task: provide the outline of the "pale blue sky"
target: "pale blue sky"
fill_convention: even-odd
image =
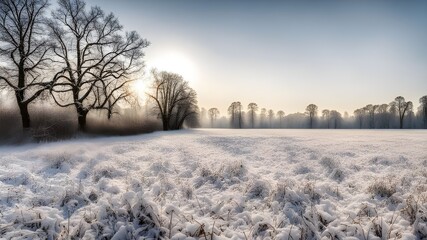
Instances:
[[[315,103],[322,109],[335,109],[352,113],[354,109],[370,104],[389,103],[399,94],[418,105],[418,99],[427,93],[427,1],[225,1],[182,0],[178,1],[138,0],[117,1],[111,0],[89,0],[88,5],[97,5],[108,12],[113,11],[127,30],[136,30],[153,44],[146,50],[146,65],[153,66],[167,62],[171,67],[179,58],[183,58],[172,70],[184,75],[198,94],[199,105],[206,108],[218,107],[223,115],[231,102],[240,101],[246,106],[250,101],[268,109],[283,110],[287,113],[302,112],[308,104]]]

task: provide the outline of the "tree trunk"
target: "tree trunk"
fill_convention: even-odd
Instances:
[[[30,123],[30,116],[28,110],[28,105],[27,103],[23,103],[24,97],[24,90],[17,90],[16,89],[15,94],[17,101],[18,106],[20,110],[20,113],[22,122],[22,126],[24,130],[29,129],[31,124]]]
[[[168,131],[169,129],[168,125],[170,124],[168,124],[169,122],[166,118],[162,118],[163,130],[164,131]]]
[[[24,130],[28,130],[30,128],[31,124],[30,117],[28,109],[28,104],[23,103],[19,102],[18,103],[18,104],[20,111],[21,118],[22,122],[22,126]]]
[[[87,115],[88,111],[84,110],[78,110],[78,127],[79,131],[85,132],[86,130],[86,125]]]

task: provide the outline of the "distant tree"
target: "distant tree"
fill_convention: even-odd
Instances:
[[[229,106],[228,111],[228,112],[231,116],[231,126],[237,128],[242,128],[242,106],[240,102],[234,102]]]
[[[344,119],[348,120],[347,119],[349,118],[349,114],[346,110],[344,113]]]
[[[215,122],[218,117],[220,113],[218,109],[216,108],[211,108],[208,110],[208,114],[211,121],[211,127],[215,126],[214,125],[214,120]]]
[[[146,93],[155,103],[154,111],[162,121],[164,131],[171,130],[181,129],[188,119],[192,119],[192,123],[198,114],[197,97],[196,93],[180,75],[164,71],[158,72],[154,69],[152,72],[153,78],[152,89],[152,93]]]
[[[281,110],[280,109],[277,113],[277,115],[279,118],[279,127],[282,128],[282,122],[285,115],[285,112]]]
[[[274,118],[274,114],[275,115],[273,110],[271,108],[268,112],[269,124],[270,122],[270,128],[272,128],[272,123]]]
[[[313,124],[314,120],[317,115],[318,107],[314,104],[309,104],[306,108],[306,113],[309,117],[310,128],[313,128]]]
[[[330,127],[330,111],[328,109],[324,109],[323,111],[322,109],[322,116],[324,120],[325,122],[326,120],[328,130]]]
[[[387,128],[389,127],[389,123],[388,108],[389,107],[388,104],[380,104],[377,109],[377,113],[379,117],[380,128]]]
[[[0,84],[6,84],[6,87],[14,92],[18,106],[20,111],[22,126],[26,131],[31,125],[31,121],[28,109],[28,105],[39,97],[45,89],[51,88],[52,81],[48,80],[43,71],[47,69],[50,59],[48,54],[51,49],[50,45],[46,37],[43,22],[45,11],[48,7],[48,0],[2,0],[0,3],[0,55],[1,59],[0,70]]]
[[[266,108],[262,108],[260,114],[260,119],[261,127],[265,127],[266,124],[265,123],[267,116],[267,110]]]
[[[369,120],[369,128],[375,128],[375,114],[379,106],[378,105],[374,105],[370,104],[364,107],[365,112],[368,114]]]
[[[258,107],[256,103],[250,103],[248,106],[248,110],[250,115],[251,127],[254,128],[255,116],[257,110],[258,112]]]
[[[403,127],[403,122],[405,115],[406,114],[412,110],[413,105],[411,101],[407,102],[406,102],[404,97],[400,96],[399,96],[395,98],[394,102],[391,103],[392,107],[394,107],[396,110],[398,114],[399,118],[399,126],[401,130]]]
[[[407,118],[406,124],[406,128],[413,129],[411,128],[415,128],[415,118],[416,120],[415,114],[412,109],[413,108],[409,109],[408,110],[406,114],[406,120]]]
[[[334,110],[331,110],[330,112],[330,116],[333,123],[333,127],[336,129],[338,128],[342,120],[342,116],[341,115],[338,111]]]
[[[208,113],[206,109],[203,107],[202,107],[200,111],[200,120],[201,122],[205,122],[205,121],[208,117]]]
[[[426,128],[427,130],[427,95],[422,97],[419,100],[420,104],[419,111],[421,115],[421,117],[423,124],[423,128]]]
[[[363,119],[365,114],[365,110],[363,109],[357,109],[354,111],[354,115],[356,119],[359,123],[359,128],[361,129],[363,125]]]
[[[143,54],[142,49],[149,45],[148,41],[142,38],[135,32],[124,32],[118,20],[112,13],[106,15],[98,6],[87,9],[84,0],[58,0],[58,9],[53,12],[52,17],[48,23],[51,38],[54,42],[55,62],[59,69],[55,76],[55,83],[51,89],[52,96],[57,105],[63,107],[74,106],[77,113],[79,129],[85,132],[87,114],[93,109],[105,109],[110,112],[113,107],[121,100],[125,99],[128,95],[126,89],[143,66],[142,60]]]

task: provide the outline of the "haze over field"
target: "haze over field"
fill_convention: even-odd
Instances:
[[[277,110],[281,109],[288,113],[303,112],[307,104],[314,103],[323,109],[335,109],[342,113],[347,110],[351,115],[355,108],[372,103],[388,102],[400,95],[417,104],[417,100],[426,94],[427,84],[427,49],[424,44],[427,40],[427,2],[421,0],[409,1],[341,1],[337,0],[315,1],[190,1],[139,1],[89,0],[89,4],[102,6],[105,10],[114,12],[128,29],[136,29],[153,43],[146,51],[146,62],[148,67],[158,67],[164,70],[171,70],[183,75],[199,94],[199,105],[206,108],[217,107],[224,114],[231,102],[238,101],[245,103],[255,102],[259,105]]]

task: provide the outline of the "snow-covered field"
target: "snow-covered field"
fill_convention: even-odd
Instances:
[[[427,239],[427,131],[303,130],[188,130],[175,132],[157,133],[131,137],[89,138],[53,143],[0,147],[0,238],[9,239],[68,239],[137,239],[141,238],[186,239],[308,239]]]

